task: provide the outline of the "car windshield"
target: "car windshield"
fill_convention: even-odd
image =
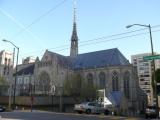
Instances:
[[[89,102],[83,102],[80,104],[87,104]]]
[[[156,106],[149,106],[146,108],[151,109],[156,109]]]
[[[91,106],[96,106],[96,103],[92,102],[87,104]]]

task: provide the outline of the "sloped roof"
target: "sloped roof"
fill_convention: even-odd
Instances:
[[[53,59],[55,55],[57,58],[57,60],[58,64],[64,67],[69,67],[70,65],[69,66],[70,62],[70,61],[67,56],[65,56],[52,52],[47,50],[47,52],[52,58]]]
[[[120,105],[122,96],[122,92],[120,91],[113,91],[109,93],[108,98],[112,103],[115,107],[116,106]]]
[[[106,50],[91,52],[89,53],[79,54],[75,57],[65,56],[49,51],[46,51],[52,56],[57,56],[58,64],[63,65],[65,67],[70,67],[70,68],[75,70],[82,69],[93,68],[97,68],[111,66],[112,66],[129,65],[130,63],[129,62],[117,48],[115,48]]]
[[[88,53],[80,54],[75,57],[65,56],[52,52],[47,50],[46,52],[50,55],[52,59],[53,59],[55,55],[58,62],[58,64],[62,66],[67,68],[68,66],[70,69],[77,70],[83,69],[96,68],[112,66],[128,65],[130,64],[129,62],[116,47],[112,49],[105,50],[92,52]],[[18,75],[22,75],[33,74],[34,70],[34,64],[32,64],[24,68],[17,72]]]
[[[24,68],[17,72],[17,75],[27,75],[31,74],[31,76],[34,72],[34,65],[36,64],[32,64]]]
[[[117,48],[115,48],[111,49],[105,50],[93,52],[88,53],[80,54],[74,58],[72,58],[72,68],[75,69],[92,68],[104,67],[111,66],[128,65],[130,64],[129,62],[122,54]]]

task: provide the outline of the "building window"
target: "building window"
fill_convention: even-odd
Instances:
[[[30,83],[29,78],[30,77],[25,77],[25,84],[29,84]]]
[[[114,91],[118,91],[119,90],[118,83],[118,74],[115,70],[112,74],[112,90]]]
[[[18,78],[18,84],[21,84],[22,78]]]
[[[102,71],[99,75],[99,85],[101,89],[104,89],[106,84],[105,77],[105,73],[103,72]]]
[[[125,97],[129,99],[130,98],[130,94],[128,93],[130,93],[129,84],[130,78],[130,74],[127,70],[124,74],[124,79],[123,77],[124,81],[124,91]]]
[[[93,85],[93,76],[90,72],[87,76],[87,80],[88,84]]]

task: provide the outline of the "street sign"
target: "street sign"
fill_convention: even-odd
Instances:
[[[154,55],[152,56],[145,56],[144,55],[143,60],[149,60],[160,59],[160,55]]]

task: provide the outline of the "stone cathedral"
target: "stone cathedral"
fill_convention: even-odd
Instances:
[[[71,37],[70,56],[65,56],[46,50],[41,60],[38,57],[33,63],[23,64],[18,66],[19,70],[17,80],[17,84],[19,85],[23,84],[26,85],[30,83],[35,86],[35,94],[52,94],[55,86],[59,87],[63,87],[63,83],[69,75],[76,73],[80,74],[87,83],[92,84],[100,87],[106,89],[106,96],[111,96],[115,104],[115,107],[123,113],[126,114],[137,112],[142,108],[143,104],[142,98],[141,91],[139,87],[136,71],[133,66],[129,62],[117,48],[107,49],[108,50],[95,51],[87,53],[79,54],[78,51],[78,38],[76,25],[75,8],[74,9],[74,14],[73,29]],[[17,90],[20,92],[21,90]],[[19,94],[21,93],[16,93]]]

